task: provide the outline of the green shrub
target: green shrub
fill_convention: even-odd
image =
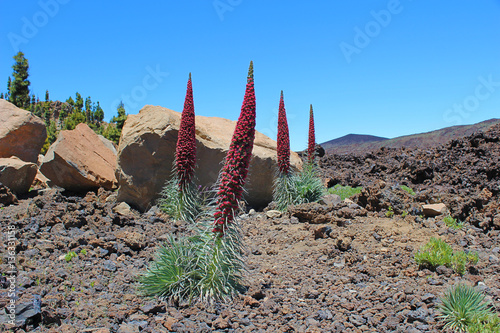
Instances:
[[[273,200],[276,204],[276,208],[281,211],[286,211],[289,205],[293,204],[295,200],[294,194],[296,193],[292,180],[292,173],[285,174],[281,173],[276,176],[274,180],[273,195]]]
[[[299,204],[313,202],[317,201],[326,193],[325,188],[321,179],[318,174],[317,166],[313,163],[306,163],[303,168],[301,172],[292,174],[290,181],[290,194],[293,198],[292,203],[295,204]]]
[[[450,245],[443,241],[443,240],[431,237],[430,241],[421,248],[414,256],[415,261],[421,266],[433,268],[442,265],[451,268],[461,275],[465,273],[467,265],[472,265],[478,263],[478,256],[474,253],[466,253],[463,251],[454,252]]]
[[[485,296],[479,291],[472,287],[460,283],[450,288],[449,288],[441,300],[443,302],[438,307],[441,314],[439,318],[445,322],[444,329],[450,329],[454,331],[481,333],[492,332],[500,332],[500,320],[498,316],[490,303],[485,301]]]
[[[405,191],[412,196],[416,195],[415,194],[414,190],[405,185],[401,185],[400,188]]]
[[[391,218],[394,216],[394,212],[392,206],[389,206],[387,212],[385,214],[386,217]]]
[[[77,257],[77,255],[74,251],[70,251],[65,255],[65,259],[68,263],[69,262],[75,257]]]
[[[454,229],[462,229],[464,225],[464,223],[455,219],[449,215],[443,219],[443,221],[447,227]]]
[[[343,186],[339,184],[336,184],[333,188],[329,188],[328,191],[329,194],[335,194],[340,196],[342,200],[346,200],[344,199],[349,198],[361,192],[362,188],[363,187],[354,187],[354,188],[350,186]]]

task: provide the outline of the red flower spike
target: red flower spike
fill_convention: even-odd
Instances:
[[[196,161],[196,151],[195,128],[195,117],[191,76],[189,72],[189,76],[183,112],[182,112],[177,144],[176,149],[176,164],[177,174],[179,178],[179,186],[183,187],[191,181],[194,174],[194,170]]]
[[[288,174],[290,167],[290,152],[289,131],[287,121],[286,113],[284,105],[283,91],[281,91],[279,106],[278,123],[277,146],[277,152],[278,164],[279,172],[283,174]]]
[[[315,147],[316,145],[315,140],[315,136],[314,121],[312,103],[310,106],[309,132],[308,139],[308,159],[311,163],[314,160],[315,156]]]
[[[241,198],[243,190],[243,186],[247,177],[255,135],[256,113],[255,93],[254,89],[253,66],[253,62],[250,63],[245,94],[241,111],[223,167],[221,171],[220,180],[219,196],[217,202],[213,232],[223,235],[228,224],[234,220],[234,213],[238,207],[238,202]]]

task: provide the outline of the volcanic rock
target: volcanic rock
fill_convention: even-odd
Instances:
[[[446,205],[442,203],[437,203],[439,204],[427,204],[422,206],[424,216],[428,217],[432,217],[440,215],[446,213],[447,209]]]
[[[114,173],[116,166],[116,154],[108,145],[102,142],[107,139],[99,137],[92,129],[83,123],[78,125],[74,130],[67,130],[61,131],[58,138],[50,148],[44,158],[40,170],[46,177],[50,179],[52,185],[56,185],[68,190],[79,191],[102,187],[106,189],[112,189],[116,183],[116,179]]]
[[[0,158],[0,183],[1,183],[9,188],[16,194],[22,194],[28,192],[37,172],[37,168],[36,164],[30,162],[26,162],[16,157],[9,158]]]
[[[4,99],[0,99],[0,158],[7,158],[15,155],[24,161],[36,163],[39,154],[47,136],[45,124],[43,120],[30,112],[19,108]]]
[[[146,105],[137,115],[129,116],[122,131],[122,135],[118,152],[118,167],[116,173],[119,185],[118,196],[118,201],[124,201],[135,207],[145,210],[157,199],[166,181],[172,175],[172,164],[174,159],[181,114],[163,107]],[[236,122],[218,117],[196,116],[197,167],[195,173],[198,185],[204,186],[212,186],[216,181],[224,159],[228,150]],[[265,207],[272,199],[272,187],[275,167],[277,163],[276,148],[276,142],[261,133],[256,132],[249,172],[245,187],[247,191],[245,198],[250,206]],[[297,154],[291,152],[291,164],[294,169],[300,168],[302,162]]]
[[[4,205],[6,206],[18,202],[17,198],[11,191],[8,187],[0,183],[0,205]]]

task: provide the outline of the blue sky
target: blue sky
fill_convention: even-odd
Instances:
[[[284,90],[292,150],[306,149],[309,103],[314,105],[317,142],[322,142],[351,133],[368,134],[391,137],[428,131],[452,125],[473,123],[500,116],[500,0],[458,1],[405,0],[375,1],[343,1],[319,0],[314,2],[270,0],[99,1],[55,0],[26,1],[0,0],[0,91],[5,92],[7,77],[12,74],[13,56],[20,49],[29,60],[32,91],[42,99],[47,88],[52,99],[64,100],[78,92],[100,102],[107,120],[116,114],[116,104],[123,98],[128,114],[135,114],[146,104],[158,105],[182,112],[188,73],[192,72],[196,114],[237,120],[243,98],[249,61],[254,60],[257,106],[257,129],[275,139],[280,89]]]

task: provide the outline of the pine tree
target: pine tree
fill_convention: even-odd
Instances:
[[[12,66],[13,70],[13,76],[14,80],[9,84],[9,90],[10,94],[9,101],[21,108],[28,108],[30,103],[29,89],[30,83],[28,79],[29,74],[28,73],[29,67],[28,60],[24,56],[23,52],[19,52],[14,56],[15,64]]]
[[[49,92],[50,91],[46,90],[45,95],[45,101],[48,102],[49,100]]]
[[[116,123],[116,127],[121,130],[122,129],[127,118],[126,111],[123,102],[121,101],[117,107],[117,109],[118,117],[113,117],[111,121],[115,123]]]
[[[11,84],[12,84],[10,75],[8,78],[7,89],[7,93],[5,94],[5,98],[6,100],[10,100]]]
[[[36,110],[36,98],[34,94],[32,94],[31,99],[30,107],[30,111],[34,113]]]
[[[76,92],[76,94],[75,105],[74,105],[78,112],[83,110],[84,101],[80,93]]]
[[[115,116],[111,119],[111,123],[107,126],[103,133],[103,136],[119,145],[119,141],[121,134],[122,129],[127,118],[126,111],[122,100],[117,107],[117,111],[118,115],[117,117]]]
[[[93,119],[92,110],[92,105],[91,98],[90,96],[86,98],[85,102],[85,106],[86,122],[90,124],[90,122],[91,124]]]
[[[4,94],[2,93],[4,92],[0,93],[0,99],[4,99]]]
[[[95,108],[94,115],[95,119],[99,124],[103,121],[104,117],[104,112],[99,103],[99,100]]]

